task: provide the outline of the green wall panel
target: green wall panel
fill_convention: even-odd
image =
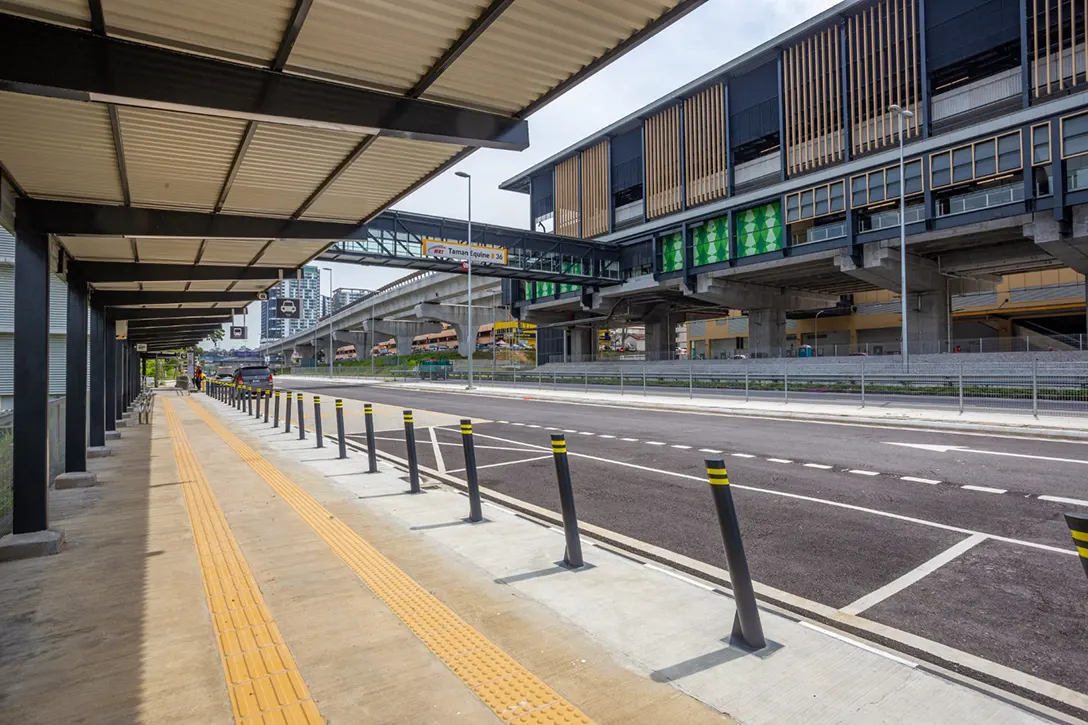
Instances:
[[[693,230],[693,265],[699,267],[729,260],[729,239],[728,216],[723,216],[710,220]]]
[[[756,208],[743,211],[736,214],[737,250],[738,256],[745,257],[783,249],[783,228],[780,203],[776,201]]]
[[[683,269],[683,240],[682,233],[677,232],[672,234],[666,235],[660,238],[661,258],[661,265],[660,272],[664,273],[676,271]]]

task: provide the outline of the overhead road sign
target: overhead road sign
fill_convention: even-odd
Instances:
[[[454,242],[432,239],[423,239],[423,256],[443,258],[464,262],[470,261],[474,264],[482,263],[507,265],[507,249],[502,247],[479,245],[474,245],[470,248],[467,243]]]
[[[247,339],[248,336],[247,327],[243,326],[231,326],[230,331],[230,340],[242,340]]]

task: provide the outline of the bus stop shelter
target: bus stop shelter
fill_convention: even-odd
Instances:
[[[50,274],[67,281],[66,472],[84,472],[88,446],[99,446],[139,390],[136,343],[154,352],[192,345],[337,240],[356,239],[360,226],[477,148],[523,150],[530,143],[526,116],[594,71],[700,4],[702,0],[414,0],[403,2],[298,0],[9,0],[0,5],[0,223],[16,233],[16,264],[13,531],[20,536],[48,530],[48,319]],[[128,337],[117,339],[117,325],[124,320]]]

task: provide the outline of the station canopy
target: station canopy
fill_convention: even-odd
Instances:
[[[358,238],[360,226],[478,147],[521,150],[529,146],[527,115],[622,53],[698,6],[702,0],[188,0],[1,0],[0,5],[0,222],[18,232],[48,234],[54,242],[58,269],[88,282],[95,303],[115,319],[138,320],[151,349],[196,343],[208,333],[204,325],[256,299],[282,276],[286,278],[337,240]]]

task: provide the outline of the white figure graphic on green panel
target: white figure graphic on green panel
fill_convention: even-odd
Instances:
[[[782,249],[782,229],[780,207],[779,202],[773,202],[763,206],[741,212],[737,217],[737,228],[739,247],[739,255],[744,256],[750,256]]]

